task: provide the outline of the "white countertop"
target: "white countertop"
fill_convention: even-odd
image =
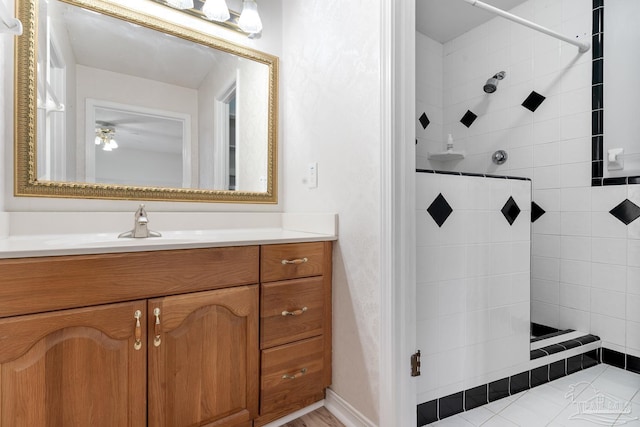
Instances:
[[[191,230],[185,231],[162,231],[162,237],[154,237],[138,239],[130,238],[118,238],[118,233],[64,234],[53,234],[18,236],[11,236],[0,240],[0,258],[15,258],[72,255],[152,251],[159,250],[187,249],[216,247],[239,246],[337,240],[337,235],[297,231],[280,228],[247,228],[239,229]]]

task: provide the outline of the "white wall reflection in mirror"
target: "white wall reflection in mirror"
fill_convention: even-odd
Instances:
[[[160,187],[265,192],[268,171],[269,69],[267,65],[71,5],[55,0],[40,0],[38,27],[38,180]],[[95,150],[95,128],[115,128],[118,150]]]

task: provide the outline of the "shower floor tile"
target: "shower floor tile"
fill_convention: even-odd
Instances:
[[[629,427],[640,427],[640,375],[608,365],[601,364],[537,387],[431,424],[435,426],[476,426],[489,427],[494,426],[527,427],[531,426],[574,427],[622,426]]]

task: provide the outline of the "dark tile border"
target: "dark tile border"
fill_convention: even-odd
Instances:
[[[433,174],[454,175],[458,176],[479,177],[488,178],[507,179],[512,180],[531,181],[531,178],[513,176],[499,175],[487,174],[473,173],[461,172],[447,171],[424,169],[416,169],[416,173],[429,173]]]
[[[417,408],[418,421],[417,426],[419,427],[486,404],[500,399],[544,384],[601,363],[607,364],[640,374],[640,357],[630,355],[605,348],[600,348],[563,359],[486,384],[444,397],[420,404]],[[570,341],[579,342],[583,337],[586,344],[600,340],[597,336],[590,334]]]
[[[594,342],[599,341],[600,337],[590,334],[553,344],[538,349],[530,350],[530,360],[538,359],[538,358],[557,353]],[[567,330],[563,331],[559,331],[553,334],[549,334],[546,338],[557,336],[574,331],[575,330]]]
[[[533,322],[531,322],[530,327],[530,332],[535,338],[531,338],[531,342],[533,342],[550,337],[553,334],[560,332],[560,330],[556,328]]]
[[[420,427],[462,412],[473,409],[486,404],[529,389],[548,382],[550,377],[559,378],[597,364],[599,360],[597,350],[593,351],[549,364],[486,384],[417,405],[417,426]],[[595,360],[590,356],[596,355]]]
[[[593,0],[592,23],[592,139],[592,186],[640,184],[640,176],[634,176],[614,178],[604,178],[603,146],[604,132],[604,125],[603,121],[604,111],[604,83],[603,79],[604,65],[604,0]]]

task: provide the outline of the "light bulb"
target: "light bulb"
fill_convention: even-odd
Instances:
[[[116,139],[111,139],[109,143],[112,149],[117,149],[118,147],[118,145],[116,141],[114,140]]]
[[[238,24],[241,30],[245,32],[250,34],[259,33],[262,31],[262,24],[257,8],[257,3],[253,0],[243,0],[243,9],[240,17],[238,21]]]
[[[216,21],[221,22],[227,21],[230,17],[229,10],[225,0],[206,0],[206,1],[202,9],[202,11],[208,19]]]
[[[112,148],[108,142],[106,142],[103,147],[103,151],[112,151]]]
[[[102,141],[103,140],[99,137],[101,136],[96,136],[95,139],[95,145],[100,145]]]
[[[189,9],[194,7],[194,5],[193,0],[166,0],[167,4],[172,7],[179,9]]]

